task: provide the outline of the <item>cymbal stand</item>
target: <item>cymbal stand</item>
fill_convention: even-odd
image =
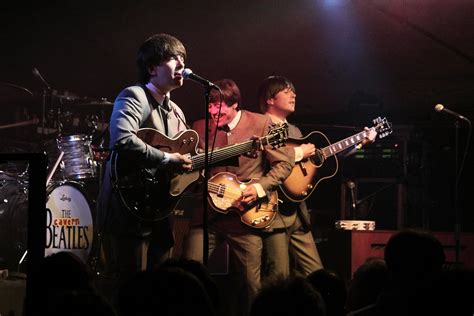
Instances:
[[[60,163],[64,155],[64,152],[61,151],[61,152],[53,167],[49,173],[47,177],[46,183],[46,187],[48,186],[51,179],[56,170]],[[17,269],[19,273],[21,265],[26,257],[28,252],[28,249],[26,249],[19,261],[18,263],[18,267]]]
[[[42,140],[43,144],[46,138],[45,135],[45,130],[46,112],[46,102],[47,90],[45,89],[43,89],[42,98],[42,124],[41,122],[42,130],[41,134]]]

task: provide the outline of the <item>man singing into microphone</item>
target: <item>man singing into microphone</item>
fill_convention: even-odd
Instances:
[[[183,85],[182,72],[185,64],[186,50],[182,43],[176,38],[167,34],[157,34],[148,38],[138,50],[137,63],[139,74],[139,84],[125,88],[116,98],[110,121],[110,139],[111,157],[131,166],[146,165],[162,170],[170,170],[183,171],[191,168],[191,160],[178,152],[167,153],[151,146],[137,136],[137,130],[147,127],[155,129],[171,138],[179,132],[187,128],[183,112],[170,98],[170,92]],[[104,248],[109,271],[117,274],[121,280],[140,270],[148,269],[167,258],[173,243],[172,229],[168,218],[155,221],[144,221],[133,215],[121,199],[117,187],[122,183],[114,183],[113,172],[120,172],[114,164],[114,159],[108,159],[105,170],[99,201],[99,227],[104,229],[105,239]],[[133,157],[134,160],[127,161],[127,157]],[[139,184],[127,183],[132,186]],[[137,167],[135,174],[139,172]]]

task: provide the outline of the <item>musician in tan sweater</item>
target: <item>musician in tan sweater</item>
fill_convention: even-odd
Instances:
[[[214,205],[209,205],[208,213],[209,217],[208,225],[209,229],[209,255],[222,241],[227,241],[235,263],[236,272],[244,284],[245,301],[241,302],[242,314],[248,313],[249,304],[260,288],[260,276],[262,243],[262,231],[251,226],[243,223],[240,217],[246,211],[238,212],[230,211],[226,214],[216,210]],[[233,183],[256,179],[253,183],[246,185],[240,185],[240,190],[236,190],[229,198],[235,197],[233,205],[244,208],[251,205],[268,202],[271,195],[289,174],[292,168],[293,152],[283,148],[274,149],[270,146],[266,146],[261,150],[256,150],[251,155],[239,155],[237,165],[229,165],[211,168],[210,173],[211,178],[219,172],[228,172],[235,175],[234,179],[223,179],[221,184],[223,189],[230,187]],[[219,111],[220,103],[220,94],[216,91],[212,91],[210,98],[209,112],[211,116],[209,132],[210,147],[212,147],[213,139],[217,128],[215,147],[226,146],[250,140],[254,136],[261,137],[267,135],[271,126],[271,119],[267,116],[240,109],[240,91],[235,82],[229,79],[224,79],[215,82],[222,90],[222,106]],[[194,213],[193,225],[186,239],[184,253],[186,258],[203,261],[203,243],[202,210]],[[205,120],[199,120],[193,124],[193,128],[197,131],[200,137],[200,147],[204,149]],[[235,295],[243,293],[237,289]],[[222,200],[227,199],[224,191]]]

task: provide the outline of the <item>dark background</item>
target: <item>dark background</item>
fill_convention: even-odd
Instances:
[[[341,168],[335,177],[322,183],[308,201],[320,223],[341,219],[340,211],[347,208],[347,194],[342,188],[348,178],[356,181],[359,199],[369,196],[360,206],[358,218],[375,219],[379,228],[397,228],[396,214],[400,208],[405,214],[404,226],[419,226],[435,230],[452,230],[455,222],[453,199],[456,160],[455,123],[454,117],[434,112],[434,105],[440,103],[470,119],[474,119],[474,2],[469,0],[416,0],[344,1],[340,0],[250,1],[157,1],[147,0],[125,1],[39,1],[30,5],[4,3],[0,5],[1,54],[0,63],[0,124],[20,122],[41,116],[43,84],[31,71],[36,66],[57,97],[46,99],[46,107],[64,107],[63,111],[96,113],[106,123],[111,107],[88,108],[74,105],[105,98],[112,102],[120,90],[136,81],[135,56],[138,46],[151,34],[164,32],[174,35],[184,43],[188,51],[187,67],[212,81],[225,77],[234,79],[242,89],[244,109],[256,110],[257,85],[269,74],[284,75],[295,83],[297,90],[297,112],[289,119],[307,133],[314,130],[322,131],[334,142],[356,133],[378,116],[387,117],[393,124],[394,133],[368,147],[364,155],[340,160]],[[463,230],[474,231],[474,211],[471,205],[472,186],[472,145],[466,157],[459,184],[459,198]],[[3,151],[30,150],[44,141],[34,125],[0,130]],[[172,97],[184,109],[189,123],[204,116],[203,88],[187,81],[183,87],[173,92]],[[463,157],[468,135],[467,123],[461,122],[459,129],[458,162]],[[401,184],[407,193],[400,199],[397,188]],[[387,182],[396,184],[379,191]],[[53,125],[54,114],[45,125]]]

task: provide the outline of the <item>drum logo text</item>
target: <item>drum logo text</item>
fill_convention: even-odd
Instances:
[[[71,210],[61,210],[61,217],[53,217],[52,211],[47,207],[47,217],[46,226],[47,230],[46,241],[46,248],[69,249],[87,249],[90,245],[88,235],[89,225],[81,225],[81,221],[79,217],[74,217]]]

